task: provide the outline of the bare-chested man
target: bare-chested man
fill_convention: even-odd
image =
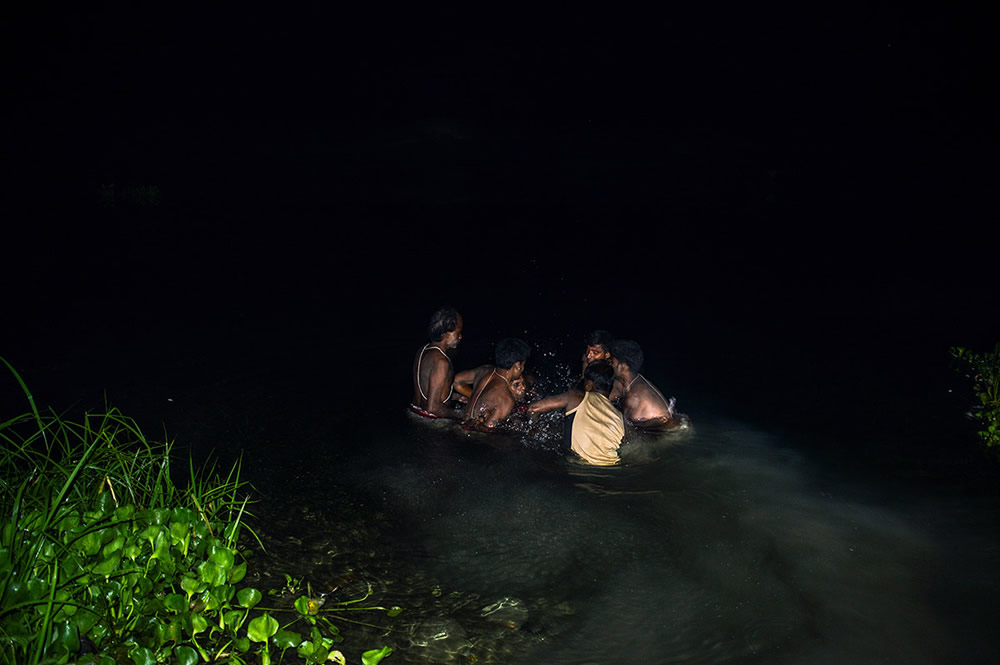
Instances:
[[[463,410],[447,404],[453,395],[454,368],[448,352],[457,347],[462,338],[463,319],[453,307],[442,307],[432,315],[428,332],[430,342],[422,347],[416,356],[413,369],[414,395],[411,410],[420,415],[430,418],[440,418],[463,419]]]
[[[504,338],[497,343],[495,352],[496,366],[479,380],[469,398],[465,413],[465,425],[479,429],[493,430],[511,413],[523,391],[513,385],[522,375],[531,350],[529,345],[522,340],[514,338]]]
[[[480,382],[484,378],[492,372],[495,366],[491,364],[484,364],[472,369],[463,370],[455,374],[453,381],[454,392],[457,393],[457,398],[466,403],[468,399],[472,395],[475,388]]]
[[[617,340],[613,343],[611,363],[615,370],[616,392],[620,390],[623,412],[627,423],[636,429],[649,430],[671,429],[677,425],[673,398],[668,400],[652,383],[639,373],[644,360],[643,352],[638,344],[631,340]]]

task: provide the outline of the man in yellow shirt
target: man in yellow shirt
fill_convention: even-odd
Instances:
[[[625,433],[624,419],[620,411],[613,406],[608,398],[615,378],[615,373],[608,360],[595,360],[584,369],[584,391],[571,390],[559,395],[547,397],[528,405],[528,413],[537,414],[563,409],[566,415],[565,430],[570,449],[589,464],[607,466],[619,463],[618,450]]]

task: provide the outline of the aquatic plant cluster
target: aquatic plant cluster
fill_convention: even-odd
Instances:
[[[241,477],[240,461],[222,475],[211,462],[198,468],[189,460],[183,488],[171,477],[171,444],[148,441],[133,420],[112,407],[74,419],[54,413],[40,414],[20,376],[1,358],[19,382],[32,409],[0,423],[0,508],[4,517],[0,531],[0,663],[90,663],[104,665],[125,662],[147,665],[166,662],[193,665],[199,662],[270,663],[288,656],[307,663],[346,662],[344,655],[333,647],[342,640],[334,614],[348,610],[374,610],[396,615],[400,608],[352,607],[365,598],[325,606],[307,587],[287,609],[262,607],[264,592],[241,583],[247,574],[245,542],[259,540],[246,522],[250,487]],[[364,652],[362,664],[374,665],[392,652],[389,646]],[[276,617],[292,617],[282,625]]]
[[[958,370],[964,373],[969,381],[978,404],[973,405],[970,412],[972,416],[979,424],[980,428],[978,434],[988,447],[993,448],[1000,454],[1000,342],[997,342],[993,352],[974,352],[962,347],[954,347],[950,350],[952,357],[959,362]]]

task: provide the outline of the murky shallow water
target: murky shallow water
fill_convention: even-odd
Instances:
[[[892,663],[989,662],[997,643],[991,633],[1000,541],[995,530],[1000,507],[995,499],[914,493],[825,470],[797,452],[802,442],[782,439],[741,423],[702,416],[691,431],[667,440],[635,442],[623,450],[624,466],[601,470],[572,463],[549,448],[506,437],[486,437],[419,421],[401,412],[382,417],[377,428],[358,430],[342,419],[294,418],[276,432],[245,431],[246,469],[265,497],[256,510],[268,553],[260,555],[257,584],[281,587],[285,572],[308,581],[331,601],[355,599],[371,588],[369,603],[406,608],[398,617],[350,615],[381,627],[347,626],[345,654],[388,643],[396,663]],[[303,403],[303,413],[320,413]]]
[[[243,451],[244,469],[260,493],[256,524],[267,549],[254,555],[252,584],[280,591],[288,573],[335,603],[371,594],[364,604],[404,607],[397,618],[362,611],[348,616],[372,625],[344,625],[344,653],[354,661],[363,650],[387,644],[393,647],[392,663],[776,663],[982,663],[995,661],[998,582],[1000,503],[996,494],[900,477],[865,476],[816,456],[812,440],[773,433],[710,412],[696,414],[693,430],[665,441],[646,440],[625,446],[622,467],[602,469],[573,464],[556,453],[550,440],[487,437],[420,421],[381,402],[333,404],[331,391],[302,378],[301,367],[230,374],[183,389],[146,385],[142,395],[159,399],[144,412],[150,422],[165,420],[169,436],[201,455],[214,448],[224,463]]]

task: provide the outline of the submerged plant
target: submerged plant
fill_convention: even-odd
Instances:
[[[958,370],[962,372],[969,381],[978,404],[972,406],[970,413],[980,426],[978,434],[988,447],[996,448],[1000,455],[1000,342],[998,342],[993,352],[974,352],[962,347],[954,347],[949,351],[959,364]]]
[[[327,613],[347,610],[349,603],[323,610],[311,593],[296,600],[294,620],[281,627],[271,613],[292,611],[259,607],[263,594],[255,588],[240,585],[248,569],[240,542],[241,533],[260,543],[246,523],[251,489],[241,477],[239,460],[223,475],[212,463],[198,469],[189,461],[185,486],[176,485],[171,475],[171,445],[148,441],[134,421],[112,408],[76,419],[52,412],[41,414],[19,375],[1,358],[15,376],[32,406],[30,412],[0,423],[0,625],[0,663],[97,663],[105,665],[128,661],[141,665],[169,662],[184,665],[221,660],[270,664],[272,647],[282,656],[293,645],[299,658],[313,664],[329,659],[340,632]],[[364,653],[361,661],[373,665],[392,652],[388,647]],[[306,626],[307,637],[290,630],[299,624]],[[395,612],[380,607],[359,608]]]

